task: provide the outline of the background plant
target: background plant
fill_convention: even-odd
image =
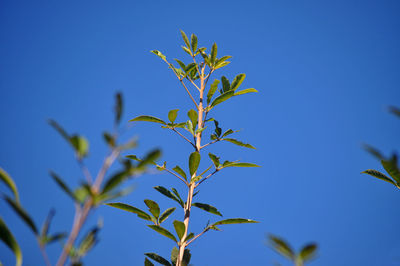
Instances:
[[[49,234],[49,228],[55,211],[51,210],[39,231],[34,221],[20,203],[17,187],[7,172],[0,168],[0,179],[9,189],[14,197],[10,197],[3,193],[3,198],[35,235],[46,264],[51,265],[50,259],[46,253],[46,246],[67,237],[66,242],[58,259],[57,265],[65,265],[69,257],[72,266],[83,265],[82,258],[98,243],[98,235],[102,225],[101,220],[89,230],[77,241],[82,229],[90,214],[94,212],[97,207],[107,201],[126,195],[132,191],[132,187],[122,188],[123,182],[144,172],[147,168],[148,164],[160,156],[160,150],[155,150],[146,154],[140,163],[135,163],[120,156],[122,152],[134,148],[137,144],[136,139],[131,139],[126,142],[119,143],[120,125],[123,108],[122,94],[116,94],[114,127],[113,132],[103,132],[103,138],[109,148],[109,152],[100,168],[97,175],[93,177],[85,163],[85,159],[89,154],[89,142],[84,136],[77,134],[68,134],[55,120],[50,120],[49,124],[61,135],[74,150],[75,157],[82,171],[81,185],[73,190],[67,184],[55,171],[50,171],[50,175],[57,185],[73,200],[75,211],[72,227],[69,233],[59,233]],[[0,216],[0,239],[15,253],[17,266],[22,264],[22,252],[16,240]],[[109,175],[110,167],[117,162],[121,168]]]
[[[230,129],[223,131],[218,121],[214,118],[210,118],[211,111],[217,106],[233,97],[257,91],[253,88],[238,90],[245,78],[245,74],[239,74],[230,82],[224,75],[220,79],[216,79],[209,85],[210,78],[215,71],[229,64],[231,56],[217,57],[217,44],[213,44],[209,54],[205,53],[207,48],[198,46],[198,40],[196,35],[192,34],[190,40],[185,33],[181,31],[184,44],[181,48],[191,57],[191,62],[185,64],[182,60],[174,59],[178,66],[169,62],[164,54],[157,50],[150,51],[162,59],[173,72],[193,103],[195,108],[187,111],[188,121],[176,122],[179,109],[168,111],[168,122],[153,116],[143,115],[130,120],[132,122],[143,121],[161,124],[161,128],[173,131],[192,147],[194,151],[189,155],[188,164],[188,172],[183,171],[183,167],[178,165],[172,168],[167,167],[167,162],[160,164],[154,163],[158,170],[167,172],[179,180],[186,190],[186,201],[184,201],[176,188],[167,189],[161,186],[154,187],[157,191],[176,202],[184,212],[183,221],[177,220],[172,221],[176,236],[167,229],[161,225],[176,208],[169,208],[161,213],[158,203],[149,199],[144,201],[149,210],[149,213],[125,203],[111,203],[107,205],[137,214],[138,217],[150,222],[149,227],[164,236],[170,239],[176,244],[171,253],[171,262],[155,253],[145,253],[147,257],[165,265],[174,264],[178,266],[188,265],[191,255],[188,247],[198,238],[210,230],[220,230],[219,225],[246,223],[254,223],[255,221],[249,219],[237,218],[225,219],[212,223],[208,222],[202,231],[196,234],[189,231],[189,226],[192,207],[196,207],[215,215],[222,216],[217,208],[207,203],[193,202],[198,192],[199,187],[218,172],[229,167],[257,167],[257,164],[235,161],[221,160],[219,156],[208,152],[210,163],[204,170],[199,170],[200,162],[205,150],[208,146],[221,141],[226,141],[244,147],[254,149],[251,145],[230,137],[237,131]],[[205,131],[211,125],[215,128],[210,134],[210,140],[203,145]],[[135,155],[131,155],[127,158],[141,162],[143,161]],[[146,257],[144,265],[153,265]]]

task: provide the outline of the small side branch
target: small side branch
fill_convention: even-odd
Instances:
[[[222,139],[217,139],[213,141],[202,146],[201,147],[200,149],[202,149],[217,142],[221,140]]]
[[[182,134],[174,128],[170,128],[171,130],[175,132],[188,142],[196,149],[196,148],[195,144],[194,144]]]
[[[202,232],[193,237],[190,241],[186,243],[186,246],[189,246],[192,242],[205,233],[211,229],[208,227],[206,227]]]
[[[90,173],[90,172],[87,167],[84,163],[82,159],[77,159],[78,161],[78,163],[89,185],[91,185],[93,181],[91,174]]]
[[[189,185],[189,183],[181,177],[170,170],[164,167],[157,165],[159,167],[171,174],[178,178],[179,179],[187,185]]]
[[[200,181],[200,182],[196,184],[196,187],[200,185],[202,183],[208,179],[213,175],[219,171],[221,169],[216,169],[215,171],[211,173],[206,177],[201,180]]]

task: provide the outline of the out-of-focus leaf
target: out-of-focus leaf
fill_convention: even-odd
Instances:
[[[185,231],[185,224],[182,222],[177,220],[176,219],[173,223],[175,230],[180,240],[183,236]]]
[[[220,165],[220,158],[215,155],[211,153],[208,154],[210,158],[213,162],[216,168],[218,168]]]
[[[158,118],[152,116],[148,116],[144,115],[143,116],[139,116],[130,120],[129,121],[129,122],[142,121],[158,123],[165,125],[167,125],[165,124],[167,123],[162,120]]]
[[[48,121],[48,122],[62,137],[69,142],[70,142],[70,138],[69,136],[63,128],[55,121],[51,119],[49,120]]]
[[[377,178],[383,180],[392,184],[396,186],[395,182],[384,174],[376,170],[370,169],[368,169],[366,170],[360,173],[362,173],[367,174]]]
[[[186,44],[187,48],[190,48],[191,46],[189,40],[187,36],[183,30],[180,30],[181,34],[185,44]]]
[[[249,144],[244,143],[235,139],[229,138],[226,138],[222,139],[222,140],[230,142],[239,146],[240,146],[248,148],[255,149],[255,147]]]
[[[202,203],[196,203],[198,202],[192,204],[192,206],[194,206],[203,210],[211,213],[217,215],[222,216],[222,214],[218,211],[216,207],[206,204]]]
[[[389,109],[390,112],[395,115],[399,117],[400,119],[400,108],[392,106],[390,106]]]
[[[180,201],[179,198],[178,198],[171,192],[166,188],[162,186],[157,186],[153,188],[155,189],[162,194],[169,198],[170,198],[175,201],[183,207],[183,202]]]
[[[227,91],[220,95],[216,98],[214,100],[211,104],[211,105],[209,106],[214,107],[219,104],[229,99],[234,96],[234,91]]]
[[[175,119],[176,121],[178,110],[179,112],[179,109],[175,109],[170,111],[169,110],[168,117],[170,122],[173,123],[174,123]]]
[[[67,233],[57,233],[55,234],[54,234],[50,236],[46,239],[46,244],[50,244],[57,241],[67,237]]]
[[[81,158],[85,157],[88,155],[89,149],[89,144],[88,140],[84,137],[79,135],[73,135],[72,137],[71,135],[70,141],[76,152],[78,157]]]
[[[231,162],[223,166],[226,167],[259,167],[261,166],[252,163],[238,162]]]
[[[174,171],[186,180],[187,180],[187,178],[186,174],[179,166],[175,166],[172,170]]]
[[[73,192],[74,198],[77,202],[82,204],[84,203],[88,196],[90,196],[90,190],[87,189],[87,186],[83,186],[79,187]]]
[[[145,255],[157,262],[163,265],[167,266],[171,266],[171,264],[167,261],[169,260],[167,260],[161,256],[155,253],[145,253]]]
[[[100,230],[100,227],[96,226],[95,226],[84,236],[80,244],[78,249],[78,253],[80,256],[84,256],[85,255],[97,244],[99,240],[98,238],[98,234]]]
[[[126,211],[137,214],[138,217],[143,219],[145,220],[152,221],[151,216],[145,212],[137,208],[127,204],[121,203],[107,203],[104,205],[106,205]]]
[[[158,225],[148,225],[149,227],[162,235],[172,240],[176,243],[177,243],[177,241],[174,235],[171,233],[166,229]]]
[[[275,250],[276,251],[282,255],[290,259],[290,260],[294,260],[295,258],[295,254],[291,247],[282,239],[276,236],[270,235],[269,234],[269,239],[272,246]]]
[[[135,155],[128,155],[124,157],[137,161],[141,161],[141,159],[140,159]]]
[[[182,262],[182,266],[188,266],[191,258],[191,254],[189,249],[186,249],[185,248],[183,257]]]
[[[216,78],[210,86],[210,88],[207,94],[207,103],[208,105],[211,101],[211,100],[217,89],[220,81],[217,79]]]
[[[198,116],[197,112],[194,110],[192,109],[188,111],[188,114],[187,114],[191,121],[194,126],[194,128],[197,123],[198,117]]]
[[[157,50],[153,50],[150,52],[158,56],[165,61],[166,61],[166,56],[161,53],[161,52]]]
[[[396,182],[400,184],[400,171],[397,165],[397,157],[398,156],[394,155],[389,159],[391,160],[382,160],[381,163],[384,168],[388,173]]]
[[[140,168],[145,166],[149,164],[155,164],[155,162],[161,155],[161,151],[159,149],[155,149],[147,154],[146,155],[141,161],[138,165],[137,168]]]
[[[115,147],[116,144],[115,139],[110,133],[106,132],[104,132],[103,135],[103,137],[106,143],[111,147]]]
[[[212,65],[213,64],[214,64],[216,59],[217,53],[217,47],[216,43],[214,43],[211,49],[210,60]]]
[[[114,110],[115,110],[115,120],[116,124],[119,124],[121,119],[123,108],[123,102],[122,95],[121,93],[117,93],[115,97],[116,97],[116,102]]]
[[[129,177],[129,173],[125,171],[120,171],[122,172],[119,172],[110,177],[106,182],[103,188],[102,193],[106,193],[110,191],[119,185]]]
[[[156,219],[158,219],[158,218],[160,214],[160,209],[158,204],[154,201],[147,199],[145,200],[144,201],[146,205],[149,209],[150,213],[153,214]]]
[[[233,224],[252,223],[258,223],[258,221],[250,220],[252,219],[236,218],[230,218],[232,219],[227,219],[219,221],[211,225],[214,226],[220,225]]]
[[[199,166],[200,160],[200,155],[198,151],[191,153],[190,157],[189,158],[189,166],[190,176],[192,177],[197,170]]]
[[[179,252],[179,250],[174,246],[171,252],[171,261],[173,265],[175,265],[178,258]]]
[[[47,217],[42,226],[40,234],[40,236],[43,240],[48,234],[49,229],[51,222],[51,221],[55,214],[55,210],[53,209],[51,209]]]
[[[154,265],[151,261],[146,258],[145,259],[144,266],[154,266]]]
[[[242,74],[239,74],[235,77],[230,86],[230,90],[234,90],[234,91],[238,89],[238,88],[242,83],[244,80],[246,76],[244,73],[240,73]]]
[[[221,77],[222,87],[223,85],[222,90],[222,92],[226,92],[230,90],[230,83],[228,79],[224,76]]]
[[[28,214],[23,208],[20,204],[15,201],[7,196],[3,196],[6,201],[12,208],[16,213],[28,226],[33,232],[36,236],[40,234],[39,233],[36,226],[31,218]]]
[[[20,248],[18,244],[13,235],[4,222],[0,216],[0,238],[12,251],[16,257],[16,264],[17,266],[21,266],[22,264],[22,253]]]
[[[380,160],[383,160],[384,158],[384,157],[381,153],[380,151],[369,145],[365,144],[363,144],[363,148],[368,152],[375,157]]]
[[[257,90],[253,88],[249,88],[249,89],[242,90],[235,93],[234,96],[242,95],[245,94],[255,92],[255,93],[258,92]]]
[[[161,215],[159,219],[159,223],[161,224],[163,222],[174,212],[176,208],[168,208],[168,209],[164,211]]]
[[[16,201],[19,202],[19,196],[17,188],[15,183],[11,177],[8,174],[5,170],[0,167],[0,179],[13,193]]]
[[[198,40],[196,35],[194,34],[192,34],[191,37],[191,48],[194,54],[196,52],[197,48]]]
[[[299,256],[303,261],[307,261],[311,259],[316,255],[317,245],[314,243],[312,243],[307,245],[302,248],[299,254]]]

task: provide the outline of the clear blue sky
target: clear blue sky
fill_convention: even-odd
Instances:
[[[255,151],[226,144],[217,145],[212,149],[228,159],[240,159],[263,165],[258,169],[230,169],[218,175],[201,189],[200,200],[214,205],[227,217],[242,217],[260,220],[259,224],[225,226],[223,232],[210,232],[192,246],[192,263],[197,266],[210,265],[272,265],[274,261],[290,265],[264,245],[266,233],[274,233],[287,239],[297,248],[310,240],[320,243],[319,257],[309,265],[335,266],[340,265],[400,265],[399,191],[388,184],[359,173],[368,168],[381,169],[377,161],[360,148],[363,141],[379,148],[387,154],[399,148],[400,122],[386,111],[388,105],[400,105],[400,5],[398,1],[316,1],[268,1],[1,1],[0,6],[0,165],[13,176],[22,195],[22,203],[40,225],[52,206],[57,209],[52,231],[69,230],[72,222],[73,206],[47,174],[52,168],[65,178],[71,186],[77,185],[81,177],[70,147],[45,123],[48,118],[55,118],[70,132],[79,132],[91,140],[91,156],[87,163],[92,172],[96,172],[106,151],[101,138],[102,131],[112,127],[113,94],[118,90],[124,93],[126,106],[123,122],[143,113],[166,119],[168,110],[180,108],[183,115],[192,106],[183,89],[163,62],[148,51],[158,49],[171,58],[188,59],[180,48],[182,43],[178,29],[197,34],[200,44],[209,47],[216,41],[221,55],[233,55],[232,63],[215,76],[227,75],[231,80],[238,73],[248,74],[242,87],[255,87],[260,93],[235,98],[215,110],[215,117],[222,121],[223,128],[243,129],[236,137],[258,147]],[[85,259],[86,265],[143,265],[144,252],[156,252],[169,258],[171,242],[146,227],[136,216],[101,206],[88,222],[93,223],[100,217],[105,218],[100,244]],[[163,149],[163,158],[171,163],[185,163],[191,148],[175,136],[152,125],[143,123],[133,126],[126,136],[139,136],[140,146],[134,153],[141,154],[155,147]],[[175,205],[151,188],[156,185],[181,186],[176,180],[165,174],[143,176],[134,181],[137,190],[120,200],[143,208],[143,198],[159,200],[163,209]],[[2,201],[0,211],[23,248],[25,265],[42,265],[42,259],[32,234]],[[209,218],[201,210],[194,212],[193,232],[200,231]],[[0,259],[7,265],[14,264],[14,256],[0,243]],[[54,264],[60,250],[60,245],[56,244],[47,249]]]

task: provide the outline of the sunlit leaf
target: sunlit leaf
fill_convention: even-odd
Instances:
[[[245,94],[254,92],[258,92],[257,90],[253,88],[249,88],[249,89],[242,90],[235,93],[234,96],[242,95]]]
[[[190,48],[191,46],[189,40],[187,36],[183,30],[180,30],[181,34],[185,44],[186,44],[187,48]]]
[[[158,118],[151,116],[147,116],[143,115],[145,116],[139,116],[133,119],[129,120],[129,122],[140,121],[152,122],[159,123],[165,125],[167,125],[165,124],[167,123],[162,120]]]
[[[173,264],[174,265],[175,265],[179,255],[179,250],[174,246],[171,252],[171,261]]]
[[[272,246],[277,252],[286,257],[292,260],[295,259],[295,254],[291,247],[282,239],[276,236],[270,235],[269,234],[269,239]]]
[[[21,266],[22,264],[22,253],[20,248],[18,244],[13,235],[6,225],[1,217],[0,218],[0,238],[12,251],[16,257],[16,264],[17,266]]]
[[[174,123],[175,119],[176,121],[178,110],[179,112],[179,109],[175,109],[170,111],[169,110],[168,117],[170,122],[173,123]]]
[[[257,223],[259,222],[250,219],[238,218],[230,218],[232,219],[227,219],[219,221],[211,225],[214,226],[220,225],[233,224],[252,223]]]
[[[157,186],[153,188],[155,189],[162,194],[171,199],[172,199],[177,202],[183,207],[183,203],[171,192],[169,190],[162,186]]]
[[[166,61],[166,56],[161,53],[161,52],[157,50],[153,50],[150,52],[158,56],[165,61]]]
[[[15,183],[11,177],[8,174],[5,170],[0,167],[0,181],[2,181],[13,193],[16,201],[19,202],[19,196],[16,184]]]
[[[185,228],[186,228],[184,223],[180,221],[176,220],[173,223],[175,230],[180,240],[183,236],[185,232]]]
[[[161,224],[163,222],[174,212],[176,208],[168,208],[168,209],[164,211],[161,215],[159,219],[159,223]]]
[[[231,63],[230,61],[227,61],[223,62],[219,62],[214,65],[214,69],[218,69],[223,67]]]
[[[377,178],[383,180],[392,184],[396,186],[395,182],[384,174],[376,170],[370,169],[368,169],[366,170],[360,173],[362,173],[367,174]]]
[[[234,91],[238,89],[238,88],[242,83],[244,80],[246,76],[244,73],[240,73],[242,74],[239,74],[235,77],[230,86],[230,90],[234,90]]]
[[[216,207],[206,204],[202,203],[199,203],[195,202],[197,203],[192,203],[192,206],[194,206],[203,210],[211,213],[217,215],[222,216],[222,214],[218,211]]]
[[[160,214],[160,209],[158,204],[154,201],[147,199],[145,200],[144,201],[146,205],[149,209],[150,213],[152,213],[157,220]]]
[[[190,110],[189,110],[187,114],[193,125],[194,128],[196,124],[197,126],[198,115],[196,111],[192,109]]]
[[[210,84],[210,88],[207,94],[207,104],[209,104],[210,103],[212,98],[216,91],[220,82],[218,79],[215,79],[211,85]]]
[[[167,266],[171,266],[171,264],[167,261],[169,260],[167,260],[161,256],[155,253],[145,253],[145,255],[157,262],[163,265]]]
[[[194,34],[192,34],[191,37],[191,48],[194,54],[196,52],[197,48],[198,40],[196,35]]]
[[[173,188],[171,189],[174,194],[179,200],[182,207],[184,207],[184,203],[185,204],[178,192],[177,189]]]
[[[216,98],[214,100],[211,104],[211,105],[209,106],[214,107],[219,104],[225,101],[234,96],[234,91],[227,91],[220,95]]]
[[[177,243],[177,241],[174,235],[171,233],[166,229],[158,225],[148,225],[149,227],[162,235],[165,236],[170,239]]]
[[[210,63],[213,64],[214,64],[216,59],[217,53],[217,47],[216,43],[214,43],[211,49],[210,59]]]
[[[186,69],[186,65],[181,61],[178,59],[174,59],[180,66],[184,71]]]
[[[222,87],[223,85],[222,90],[222,92],[226,92],[230,90],[230,83],[228,79],[224,76],[221,77]]]
[[[388,173],[396,182],[400,184],[400,171],[397,165],[397,157],[398,156],[394,155],[388,160],[383,160],[381,161],[382,165],[384,168]]]
[[[299,254],[299,256],[303,261],[307,261],[311,259],[316,255],[317,245],[313,243],[311,243],[302,248]]]
[[[229,138],[226,138],[222,139],[222,140],[230,142],[239,146],[240,146],[248,148],[255,149],[255,147],[249,144],[244,143],[235,139]]]
[[[226,167],[259,167],[261,166],[252,163],[238,162],[231,162],[223,166]]]
[[[138,217],[143,219],[145,220],[152,221],[151,216],[145,212],[137,208],[127,204],[121,203],[108,203],[104,204],[115,208],[116,208],[133,213],[137,214]]]
[[[190,157],[189,158],[189,166],[190,176],[192,177],[197,170],[200,162],[200,153],[196,151],[196,152],[191,153]]]
[[[216,168],[218,168],[220,165],[220,158],[215,155],[211,153],[208,154],[210,158],[213,162]]]

